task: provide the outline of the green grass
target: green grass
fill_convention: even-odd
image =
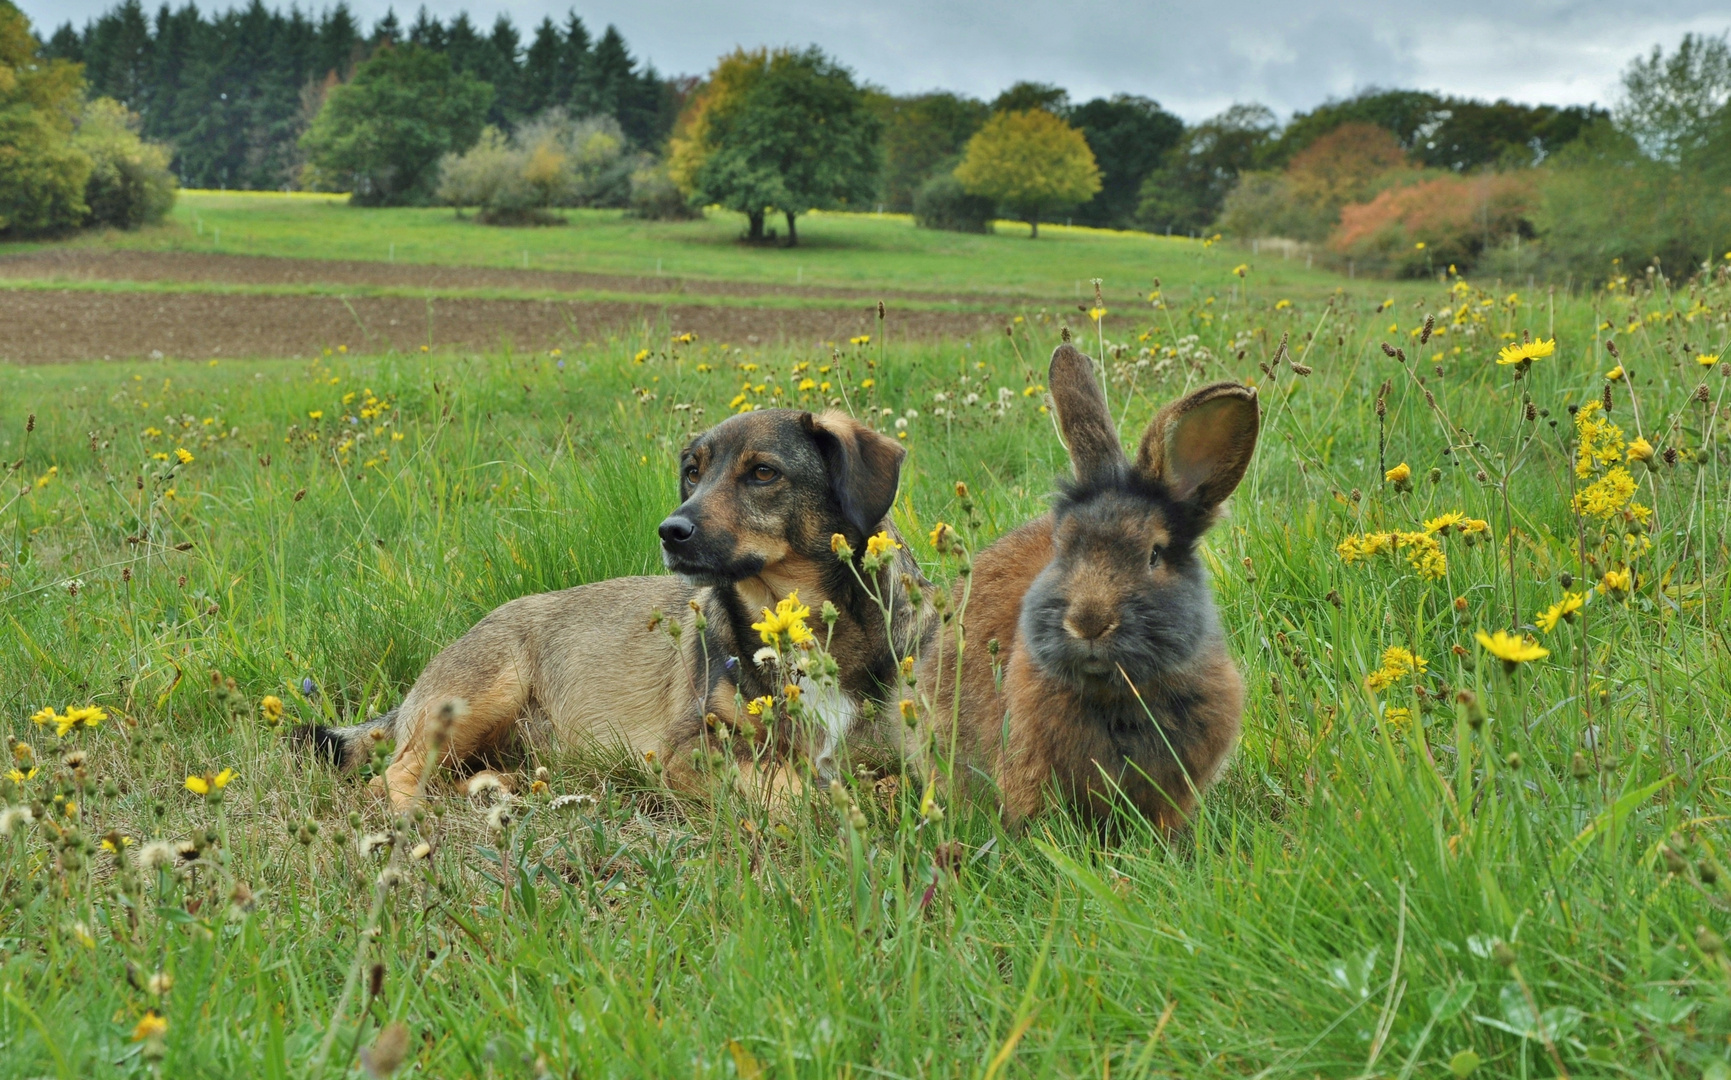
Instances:
[[[373,908],[383,855],[360,855],[353,834],[393,827],[362,782],[298,764],[257,708],[272,693],[300,720],[389,706],[431,654],[507,597],[654,568],[653,525],[674,501],[673,452],[691,428],[721,419],[735,395],[799,402],[794,364],[826,365],[853,409],[908,418],[909,472],[897,514],[935,578],[957,574],[923,539],[936,519],[955,523],[975,549],[1041,509],[1064,460],[1038,392],[1057,323],[1032,320],[1014,338],[848,352],[687,350],[637,363],[623,346],[538,355],[46,367],[0,371],[0,458],[21,463],[0,501],[0,717],[42,766],[4,798],[69,823],[58,796],[79,802],[76,844],[39,823],[0,839],[0,1035],[8,1075],[312,1076],[354,1074],[353,1046],[400,1019],[422,1076],[1435,1076],[1476,1056],[1482,1076],[1723,1076],[1731,1027],[1724,823],[1731,812],[1725,719],[1730,702],[1726,381],[1680,350],[1725,347],[1726,287],[1549,306],[1431,287],[1427,310],[1464,304],[1481,318],[1420,347],[1416,311],[1350,296],[1335,303],[1177,303],[1139,323],[1108,315],[1112,402],[1132,438],[1155,408],[1200,381],[1230,375],[1259,382],[1266,427],[1253,470],[1208,545],[1225,624],[1251,690],[1242,747],[1190,833],[1168,846],[1139,830],[1106,845],[1057,814],[1004,836],[987,808],[963,805],[921,828],[915,777],[895,796],[850,784],[868,824],[857,832],[820,797],[781,823],[738,801],[671,801],[640,767],[572,752],[548,756],[550,792],[525,796],[508,837],[489,835],[482,808],[445,796],[405,827],[435,844]],[[1600,398],[1606,361],[1594,325],[1632,313],[1657,319],[1617,338],[1635,381],[1614,386],[1615,422],[1682,458],[1634,468],[1649,526],[1574,516],[1569,406]],[[1515,625],[1618,565],[1645,539],[1632,596],[1595,592],[1582,619],[1538,634],[1551,655],[1508,676],[1472,633]],[[1334,549],[1346,535],[1402,529],[1454,509],[1491,523],[1477,543],[1446,536],[1447,576],[1427,581],[1398,553],[1347,566]],[[191,871],[138,873],[93,845],[107,832],[203,844]],[[64,741],[86,753],[84,790],[32,713],[90,702],[116,717]],[[1560,345],[1519,383],[1491,360],[1504,332],[1550,334]],[[1363,684],[1390,645],[1413,649],[1429,667],[1373,697]],[[183,777],[228,766],[240,774],[214,805],[183,790]],[[1284,334],[1312,374],[1261,372]],[[958,875],[932,869],[935,845],[955,839],[968,855]],[[170,1024],[160,1041],[128,1040],[153,1006]],[[1385,466],[1411,465],[1411,493],[1383,482]],[[592,793],[593,805],[553,810],[550,795]],[[391,408],[353,425],[370,389]],[[782,258],[716,246],[716,260]],[[1385,337],[1411,353],[1405,367],[1377,348]],[[1470,688],[1491,719],[1453,702]]]
[[[905,215],[814,214],[801,221],[799,248],[751,247],[739,243],[741,217],[713,210],[703,222],[646,223],[609,210],[571,211],[569,227],[495,229],[435,208],[356,209],[333,197],[183,191],[169,224],[132,233],[106,233],[80,242],[128,249],[210,251],[288,257],[540,269],[936,293],[967,292],[1092,301],[1091,278],[1105,279],[1109,297],[1142,296],[1156,277],[1221,294],[1232,292],[1234,267],[1248,260],[1256,266],[1255,288],[1297,297],[1324,295],[1340,282],[1337,277],[1273,255],[1259,256],[1195,241],[1056,225],[1044,227],[1039,241],[1027,241],[1023,227],[1001,222],[996,235],[982,236],[917,229]]]

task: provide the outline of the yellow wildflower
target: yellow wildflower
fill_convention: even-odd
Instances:
[[[1651,460],[1654,455],[1654,448],[1644,437],[1638,437],[1627,447],[1627,461],[1632,462],[1646,462]]]
[[[809,376],[801,380],[797,387],[798,390],[802,392],[811,390],[817,388],[817,382]]]
[[[1423,523],[1423,531],[1428,535],[1446,534],[1453,528],[1460,526],[1466,519],[1463,513],[1457,511],[1445,513],[1435,518],[1427,520]]]
[[[1609,571],[1604,575],[1600,583],[1601,589],[1612,594],[1624,594],[1632,591],[1634,586],[1632,570],[1626,567]]]
[[[862,346],[870,343],[872,337],[868,334],[863,334],[849,338],[849,344],[857,346]]]
[[[134,1028],[131,1037],[133,1042],[140,1042],[162,1038],[168,1030],[168,1021],[153,1010],[148,1010]]]
[[[1275,305],[1275,310],[1284,310],[1292,307],[1292,302],[1288,299],[1281,299]]]
[[[1530,639],[1499,630],[1491,634],[1479,629],[1474,636],[1480,645],[1511,668],[1515,665],[1540,659],[1549,655],[1549,651]]]
[[[321,419],[324,414],[322,410],[313,410],[308,412],[308,417],[314,421]]]
[[[1540,629],[1547,633],[1553,632],[1559,622],[1566,621],[1572,622],[1575,614],[1584,607],[1584,593],[1566,593],[1563,599],[1552,605],[1536,617],[1536,623]]]
[[[177,448],[175,452],[175,456],[180,465],[186,465],[194,462],[194,456],[184,448]]]
[[[1513,343],[1501,349],[1496,362],[1500,365],[1510,365],[1528,363],[1535,359],[1547,357],[1553,354],[1555,347],[1554,339]]]
[[[1618,364],[1611,369],[1605,372],[1605,377],[1608,381],[1615,382],[1624,379],[1625,371],[1622,365]]]
[[[1574,418],[1579,440],[1576,465],[1577,477],[1584,479],[1592,475],[1595,467],[1610,467],[1622,460],[1625,447],[1622,430],[1602,414],[1602,403],[1594,399],[1581,405]]]
[[[273,724],[279,721],[284,713],[284,703],[280,698],[274,695],[266,695],[261,699],[260,706],[261,713],[266,720]]]
[[[774,703],[772,697],[766,695],[754,699],[746,704],[746,709],[749,714],[756,716],[764,715],[772,709]]]
[[[186,789],[195,794],[207,796],[226,787],[238,775],[231,769],[225,768],[215,774],[208,773],[198,776],[188,776],[184,783]]]
[[[882,531],[867,539],[867,558],[883,558],[893,551],[901,548],[900,544],[890,536],[887,531]]]
[[[1609,519],[1628,505],[1637,488],[1637,483],[1625,467],[1614,467],[1600,479],[1582,490],[1574,497],[1573,506],[1575,512],[1603,520]]]
[[[1383,721],[1395,726],[1404,726],[1410,723],[1412,718],[1411,709],[1404,707],[1389,706],[1383,710]]]
[[[774,610],[764,608],[762,621],[752,624],[752,629],[757,630],[765,645],[776,646],[784,634],[792,645],[803,646],[815,640],[815,636],[804,621],[810,616],[810,609],[799,602],[796,590],[778,602]]]
[[[1088,314],[1092,320],[1097,322],[1107,313],[1107,309],[1099,306],[1089,309]]]
[[[1407,483],[1411,477],[1411,468],[1407,463],[1402,462],[1385,472],[1385,480],[1396,485]]]
[[[37,772],[37,768],[33,767],[26,771],[15,768],[11,770],[6,774],[8,779],[16,783],[21,783],[33,779]]]
[[[651,353],[649,349],[645,348],[639,350],[633,357],[634,362],[640,364],[644,362],[650,357]]]
[[[1704,367],[1709,367],[1714,365],[1720,360],[1720,354],[1697,354],[1697,363]]]

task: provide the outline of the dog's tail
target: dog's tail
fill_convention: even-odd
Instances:
[[[340,770],[347,770],[357,766],[371,754],[375,741],[394,737],[398,709],[393,709],[388,712],[368,719],[358,724],[342,727],[333,727],[315,724],[297,726],[290,734],[295,744],[311,748],[315,756],[324,759]]]

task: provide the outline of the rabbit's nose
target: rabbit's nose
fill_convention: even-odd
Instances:
[[[1071,606],[1063,622],[1064,629],[1071,637],[1084,641],[1096,641],[1111,633],[1119,624],[1113,613],[1105,605],[1088,604]]]

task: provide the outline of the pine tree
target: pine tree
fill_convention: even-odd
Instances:
[[[346,2],[339,0],[335,7],[322,17],[318,32],[317,73],[321,76],[329,72],[335,72],[338,78],[347,78],[360,58],[359,49],[361,44],[359,27]]]
[[[574,116],[584,116],[593,111],[581,91],[593,58],[591,37],[580,17],[574,11],[569,14],[560,56],[559,77],[556,93],[557,100]]]
[[[403,38],[402,28],[393,8],[387,8],[387,12],[383,19],[379,20],[375,25],[371,39],[372,45],[376,48],[382,45],[400,43]]]
[[[549,107],[559,103],[558,87],[562,42],[558,28],[550,18],[544,18],[536,29],[534,39],[526,51],[519,89],[519,104],[524,116],[536,116]]]
[[[409,42],[436,51],[445,51],[447,47],[447,39],[443,25],[440,21],[431,17],[424,3],[418,10],[415,22],[411,25],[407,33]]]
[[[495,96],[488,117],[489,122],[502,127],[513,126],[523,115],[520,105],[521,44],[519,34],[508,15],[502,14],[497,18],[488,42],[490,49],[481,77],[493,86]]]

